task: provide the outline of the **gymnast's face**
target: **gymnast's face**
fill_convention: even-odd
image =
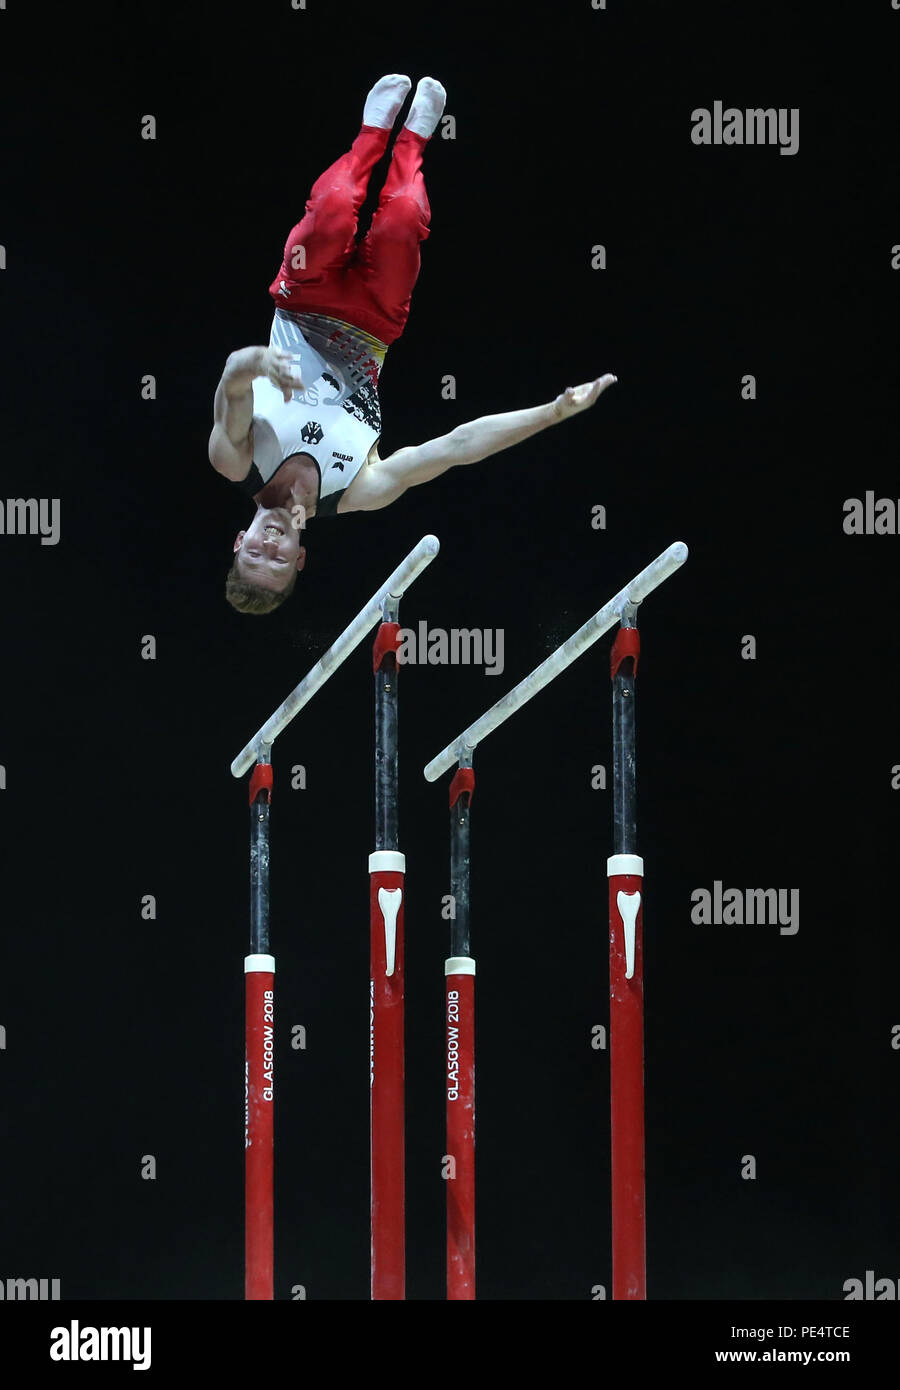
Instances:
[[[304,568],[307,550],[300,543],[300,532],[293,526],[291,513],[284,508],[259,508],[249,529],[238,533],[234,545],[235,561],[240,576],[245,582],[280,592],[290,583],[295,572]]]

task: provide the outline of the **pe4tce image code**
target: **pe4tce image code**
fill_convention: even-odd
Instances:
[[[851,1333],[850,1325],[820,1325],[782,1325],[762,1328],[731,1326],[731,1335],[733,1339],[757,1341],[780,1339],[788,1340],[793,1338],[812,1339],[832,1338],[849,1340]]]

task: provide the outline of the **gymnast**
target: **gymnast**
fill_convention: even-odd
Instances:
[[[268,346],[245,347],[229,354],[215,397],[209,456],[213,468],[255,501],[255,519],[235,538],[233,563],[226,580],[226,599],[240,613],[270,613],[291,594],[307,557],[300,535],[309,518],[385,508],[413,487],[437,477],[454,466],[478,462],[592,406],[615,378],[611,373],[560,393],[553,401],[531,408],[477,418],[420,445],[401,448],[382,459],[376,447],[382,430],[378,384],[387,349],[404,331],[420,266],[420,244],[429,236],[430,208],[421,167],[424,149],[439,123],[447,96],[441,83],[427,76],[419,80],[407,118],[394,142],[388,173],[368,233],[358,241],[357,218],[373,167],[384,154],[395,122],[412,84],[409,77],[393,74],[382,77],[367,95],[361,128],[350,149],[314,183],[304,216],[289,234],[280,271],[268,290],[276,306]]]

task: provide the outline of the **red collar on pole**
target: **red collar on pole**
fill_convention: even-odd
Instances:
[[[458,767],[450,785],[449,794],[449,804],[451,809],[461,795],[468,793],[470,806],[474,791],[475,783],[475,776],[473,768]]]
[[[618,631],[611,650],[610,657],[611,679],[615,678],[622,661],[630,657],[634,659],[633,672],[637,674],[638,662],[640,651],[640,636],[637,628],[624,628],[620,627]]]
[[[267,800],[271,805],[271,796],[273,784],[273,768],[271,763],[257,763],[251,776],[249,788],[249,804],[253,805],[261,791],[267,791]]]
[[[399,638],[400,624],[391,622],[383,622],[378,629],[373,649],[373,670],[376,674],[380,668],[386,654],[392,652],[396,654],[401,643]]]

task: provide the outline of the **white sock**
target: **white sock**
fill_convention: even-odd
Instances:
[[[391,128],[412,84],[408,76],[397,74],[390,74],[381,78],[373,87],[367,96],[363,116],[363,124],[385,128]]]
[[[446,92],[441,83],[430,77],[423,77],[418,83],[412,105],[403,126],[426,138],[430,138],[436,128],[442,114],[446,99]]]

